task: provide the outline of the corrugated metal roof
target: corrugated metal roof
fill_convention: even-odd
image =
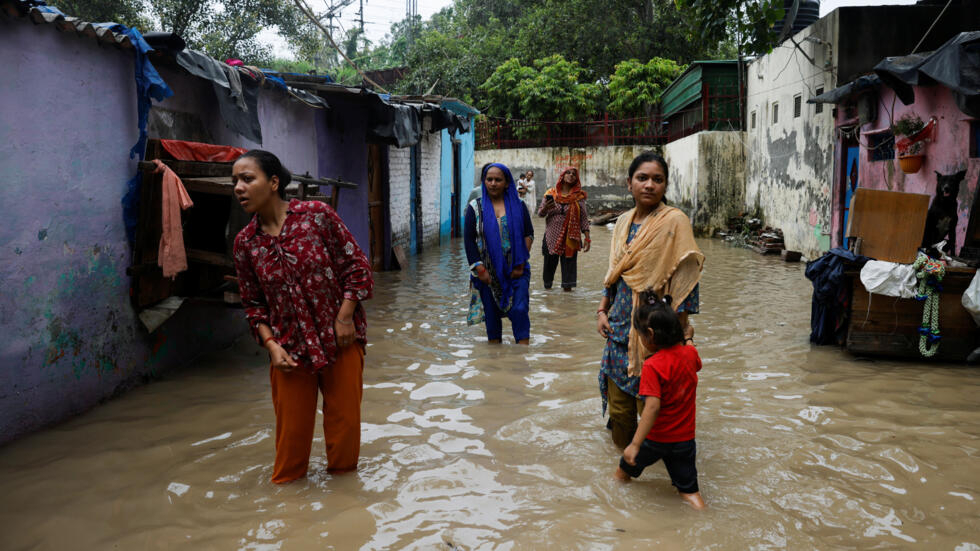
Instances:
[[[50,25],[63,32],[73,32],[78,35],[94,39],[101,44],[110,44],[123,49],[132,49],[133,45],[127,35],[114,33],[105,28],[77,18],[45,11],[36,6],[32,6],[16,0],[0,0],[0,13],[11,17],[28,18],[36,25]]]
[[[663,116],[669,116],[687,107],[700,98],[705,67],[732,66],[737,67],[738,60],[698,60],[692,62],[684,72],[662,91],[661,97]]]

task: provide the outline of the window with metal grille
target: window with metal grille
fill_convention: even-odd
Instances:
[[[823,112],[823,103],[815,103],[815,114],[819,114]],[[820,87],[815,90],[815,96],[823,95],[824,91],[824,87]]]
[[[891,130],[879,133],[871,134],[866,134],[869,157],[870,161],[879,161],[892,160],[895,158],[894,147],[894,136]]]
[[[756,111],[752,110],[750,117],[750,128],[755,130],[756,126]]]
[[[779,107],[778,102],[774,102],[772,108],[772,124],[774,125],[778,123],[778,113]]]
[[[802,94],[797,94],[794,98],[794,118],[798,118],[801,116],[802,108]]]

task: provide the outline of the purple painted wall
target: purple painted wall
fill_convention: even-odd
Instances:
[[[123,390],[188,361],[201,352],[226,347],[246,329],[242,311],[188,302],[152,336],[145,332],[129,302],[129,248],[124,231],[120,201],[136,165],[127,155],[137,138],[133,53],[96,44],[95,40],[57,31],[54,25],[33,25],[29,20],[0,18],[0,59],[4,59],[4,76],[0,81],[0,171],[7,185],[0,186],[0,205],[4,206],[5,223],[0,226],[0,403],[0,444],[74,415]],[[272,89],[260,95],[259,112],[264,134],[263,147],[279,154],[293,172],[318,171],[315,112]],[[169,109],[196,113],[220,143],[254,146],[224,127],[209,83],[165,68],[160,72],[177,94],[163,104]],[[347,172],[344,177],[361,182],[365,180]],[[363,130],[359,139],[363,152]]]
[[[319,154],[318,177],[341,178],[358,184],[358,189],[342,189],[339,195],[338,212],[366,254],[371,258],[368,201],[368,178],[367,111],[361,104],[333,94],[327,98],[332,109],[316,113],[317,143]]]
[[[259,97],[258,104],[263,143],[257,144],[228,129],[220,115],[217,101],[210,82],[174,69],[160,67],[159,72],[173,90],[175,95],[157,105],[162,108],[194,114],[200,119],[216,143],[247,148],[261,148],[276,154],[287,168],[295,173],[302,174],[308,171],[316,175],[317,165],[317,149],[315,110],[293,100],[283,91],[272,89],[262,89]]]
[[[872,161],[867,147],[868,139],[863,133],[860,140],[859,185],[865,188],[927,194],[934,198],[936,190],[936,171],[945,175],[966,169],[967,174],[960,188],[958,197],[957,252],[963,243],[972,205],[977,194],[980,158],[970,158],[970,118],[957,108],[950,90],[942,85],[915,88],[915,103],[907,106],[896,99],[891,88],[882,87],[879,94],[877,121],[862,126],[862,133],[887,127],[907,112],[914,111],[925,123],[933,116],[939,121],[935,138],[925,149],[925,160],[920,170],[914,174],[905,174],[899,167],[899,159]],[[840,164],[842,156],[838,153],[835,181],[833,228],[834,245],[839,246],[843,203],[839,198],[843,184]],[[844,109],[838,109],[838,125],[844,121]]]

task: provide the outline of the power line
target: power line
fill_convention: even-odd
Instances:
[[[952,4],[952,0],[948,0],[948,1],[944,7],[925,33],[911,53],[914,54],[923,43],[936,24],[945,12],[947,8]]]

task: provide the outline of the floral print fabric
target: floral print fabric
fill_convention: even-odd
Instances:
[[[259,342],[258,325],[264,323],[270,327],[278,343],[301,365],[315,371],[332,365],[337,355],[334,322],[344,298],[359,301],[353,317],[357,341],[366,344],[366,316],[360,302],[371,297],[374,284],[369,262],[354,238],[335,211],[326,204],[315,201],[302,202],[294,199],[289,204],[286,218],[278,236],[270,236],[262,231],[257,216],[235,237],[234,258],[243,305],[254,338]]]

